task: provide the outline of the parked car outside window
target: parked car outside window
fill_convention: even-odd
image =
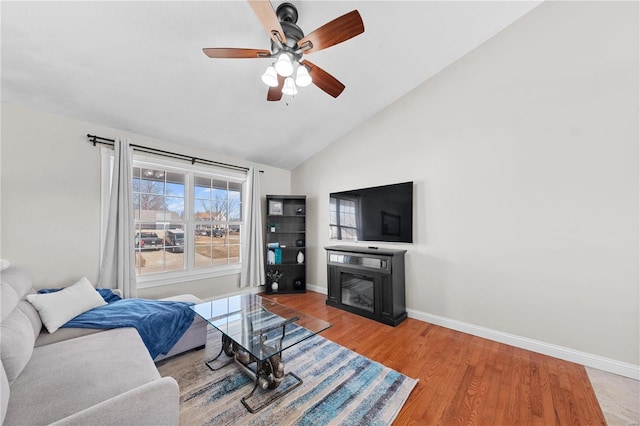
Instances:
[[[135,239],[135,247],[144,250],[161,250],[163,243],[162,239],[158,237],[157,233],[153,232],[137,232]]]
[[[165,250],[173,252],[184,252],[184,230],[168,230],[165,234]]]

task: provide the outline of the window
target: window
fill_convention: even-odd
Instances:
[[[358,237],[357,232],[357,217],[356,200],[354,199],[338,198],[330,197],[330,238],[334,239],[349,240],[357,241]]]
[[[240,238],[242,187],[241,183],[203,176],[195,176],[194,187],[194,194],[193,217],[195,228],[195,268],[207,268],[212,266],[228,264],[240,264]]]
[[[136,271],[139,287],[180,281],[190,278],[201,278],[229,273],[238,273],[241,261],[240,255],[243,209],[243,191],[246,174],[242,172],[134,155],[134,162],[132,184],[135,229],[134,236]],[[113,151],[104,149],[103,186],[109,189],[113,159]],[[104,222],[107,215],[109,199],[107,190],[103,200]],[[106,229],[103,225],[103,236]]]

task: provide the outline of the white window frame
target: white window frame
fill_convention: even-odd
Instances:
[[[242,250],[240,250],[240,258],[238,264],[217,265],[210,268],[194,268],[194,245],[195,225],[193,204],[194,200],[193,187],[194,175],[211,177],[224,180],[237,182],[242,184],[242,216],[240,224],[241,246],[245,229],[245,224],[247,177],[246,172],[212,166],[206,166],[139,154],[134,152],[133,159],[134,167],[141,167],[150,168],[159,167],[171,171],[186,174],[185,191],[185,270],[143,275],[137,275],[137,289],[147,288],[218,277],[239,274],[242,268]],[[107,226],[114,153],[112,149],[101,148],[101,226],[100,259],[102,258]]]

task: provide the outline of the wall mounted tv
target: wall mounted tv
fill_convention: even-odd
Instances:
[[[412,243],[413,185],[413,181],[395,184],[330,193],[330,238],[341,240]]]

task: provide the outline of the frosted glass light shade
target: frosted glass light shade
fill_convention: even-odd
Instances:
[[[261,78],[263,82],[267,85],[271,87],[275,87],[278,86],[278,81],[276,69],[272,66],[269,66],[264,73]]]
[[[298,68],[295,82],[297,86],[304,87],[308,86],[312,81],[312,79],[307,69],[304,65],[300,65]]]
[[[276,63],[275,64],[275,68],[278,74],[284,77],[290,76],[293,72],[293,65],[290,58],[286,53],[280,54]]]
[[[284,85],[282,89],[282,93],[285,95],[293,96],[297,94],[298,92],[294,81],[292,77],[287,77],[284,82]]]

